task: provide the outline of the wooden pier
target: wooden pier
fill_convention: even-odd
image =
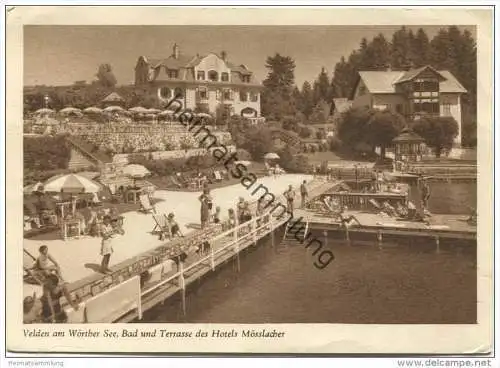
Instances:
[[[205,247],[185,247],[185,253],[176,257],[165,257],[159,262],[153,264],[142,260],[144,268],[135,271],[131,277],[83,301],[78,312],[66,307],[69,323],[124,323],[142,319],[143,312],[165,301],[176,294],[180,294],[182,312],[186,315],[186,290],[189,285],[231,261],[236,271],[240,271],[240,256],[243,251],[265,241],[273,247],[278,246],[287,235],[292,235],[288,215],[279,216],[282,211],[269,208],[266,213],[234,228],[224,231],[218,231],[205,238],[210,245]],[[347,228],[327,215],[304,209],[294,210],[295,219],[299,219],[300,225],[304,225],[300,236],[316,232],[323,236],[326,242],[364,243],[377,246],[381,248],[392,241],[398,244],[422,240],[426,244],[435,245],[437,253],[450,242],[465,244],[468,248],[476,244],[476,228],[467,224],[460,216],[444,215],[436,217],[437,223],[429,226],[422,223],[407,222],[384,218],[379,215],[356,211],[349,211],[361,220],[362,226]],[[310,200],[317,199],[339,183],[315,180],[309,187]],[[284,203],[284,197],[279,197],[275,203]],[[282,239],[278,233],[284,234]]]

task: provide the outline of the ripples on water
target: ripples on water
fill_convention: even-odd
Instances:
[[[237,273],[232,262],[190,286],[187,295],[187,316],[183,316],[180,307],[180,299],[176,297],[146,313],[143,322],[234,323],[375,323],[379,324],[396,323],[476,323],[476,266],[475,249],[460,253],[454,252],[434,253],[432,243],[426,251],[420,247],[410,249],[404,246],[379,250],[376,246],[347,246],[343,244],[330,245],[336,259],[322,271],[312,265],[313,257],[302,245],[291,246],[279,245],[274,250],[268,242],[241,255],[241,272]],[[476,207],[476,183],[454,184],[432,183],[431,213],[467,213],[469,206]]]

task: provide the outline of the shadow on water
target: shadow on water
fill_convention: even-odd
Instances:
[[[411,323],[427,324],[476,323],[476,257],[470,246],[457,250],[450,248],[437,255],[432,244],[392,246],[380,249],[375,245],[350,246],[331,240],[327,246],[337,257],[327,268],[320,270],[314,267],[312,254],[299,244],[293,246],[282,243],[273,249],[268,242],[241,255],[241,273],[236,273],[233,260],[189,287],[187,294],[187,315],[183,316],[180,305],[180,297],[176,296],[146,313],[142,322],[235,323]]]

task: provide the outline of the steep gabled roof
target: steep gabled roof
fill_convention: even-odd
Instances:
[[[400,83],[404,82],[409,81],[415,78],[424,71],[426,70],[430,70],[431,71],[435,74],[440,77],[440,81],[445,79],[439,71],[428,65],[415,69],[410,70],[404,73],[396,83]]]
[[[414,71],[360,71],[359,76],[370,93],[375,94],[389,94],[396,93],[395,86],[399,83],[410,80],[416,76],[427,67],[423,67]],[[467,91],[449,71],[444,70],[442,71],[436,71],[442,78],[439,84],[440,92],[447,93],[466,93]]]

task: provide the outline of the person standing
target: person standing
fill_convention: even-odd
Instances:
[[[306,185],[306,180],[304,180],[300,187],[301,199],[301,207],[304,208],[306,203],[306,199],[308,198],[308,193]]]
[[[237,213],[238,223],[240,224],[244,222],[244,216],[245,206],[245,202],[243,197],[239,197],[239,200],[236,207]]]
[[[293,218],[294,204],[295,197],[295,193],[293,190],[292,184],[291,186],[290,184],[288,189],[284,194],[286,199],[287,205],[287,210],[291,215]]]
[[[102,239],[101,244],[101,256],[102,254],[101,271],[103,273],[110,273],[109,264],[111,255],[113,252],[112,240],[115,234],[109,216],[105,216],[102,223],[100,231]]]
[[[208,225],[210,218],[210,212],[212,208],[212,199],[210,195],[210,191],[208,188],[204,188],[202,195],[198,198],[201,203],[200,215],[201,227],[203,229]]]
[[[421,195],[422,199],[422,204],[424,211],[427,211],[428,209],[428,202],[431,194],[430,189],[430,187],[427,180],[423,180],[422,183]]]

